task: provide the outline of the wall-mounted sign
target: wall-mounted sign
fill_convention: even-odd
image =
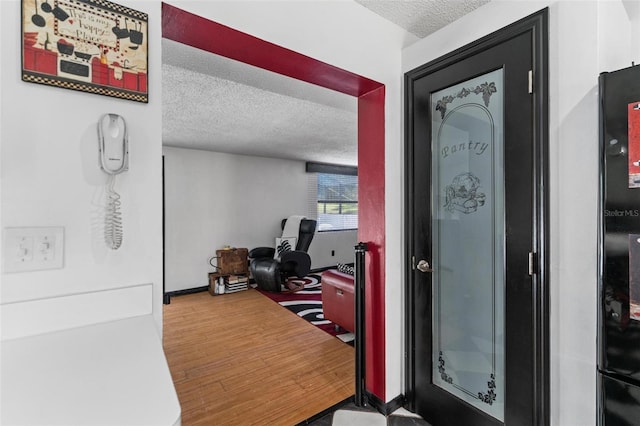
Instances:
[[[22,0],[22,31],[23,39],[22,62],[22,80],[31,82],[143,102],[148,102],[148,27],[148,15],[104,0]]]
[[[629,167],[629,188],[640,188],[640,102],[634,102],[628,105],[628,139]]]

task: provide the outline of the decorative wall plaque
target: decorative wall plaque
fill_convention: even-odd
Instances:
[[[630,314],[630,318],[637,321],[640,321],[640,234],[629,234],[629,294]]]
[[[22,0],[22,80],[32,82],[148,103],[148,15],[104,0]]]
[[[640,102],[634,102],[628,105],[628,127],[629,177],[629,188],[640,188]]]

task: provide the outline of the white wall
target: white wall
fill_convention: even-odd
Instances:
[[[227,245],[251,249],[259,246],[274,247],[275,239],[282,234],[280,223],[282,219],[292,215],[308,215],[307,176],[304,162],[288,160],[228,154],[170,147],[164,147],[165,165],[165,291],[169,292],[200,287],[208,285],[208,272],[214,272],[208,261],[217,249]],[[313,269],[334,265],[338,262],[352,262],[356,231],[317,233],[309,249]],[[336,255],[331,256],[332,249]]]
[[[144,104],[21,81],[21,1],[0,1],[1,92],[0,104],[1,180],[1,227],[46,226],[63,226],[65,230],[65,257],[63,269],[9,274],[2,272],[0,291],[2,304],[19,301],[147,283],[154,283],[154,314],[159,330],[162,326],[161,177],[161,95],[160,1],[118,1],[123,5],[149,14],[149,104]],[[96,126],[99,116],[108,112],[121,114],[128,122],[130,145],[130,170],[117,178],[116,190],[121,194],[124,225],[124,243],[118,251],[110,251],[103,243],[99,219],[105,178],[98,166]],[[3,324],[3,328],[20,326],[20,324]]]
[[[309,253],[312,260],[312,268],[316,269],[334,266],[338,263],[353,263],[355,260],[354,247],[357,243],[357,230],[350,231],[317,232],[309,248]]]
[[[401,239],[402,231],[402,138],[401,49],[405,40],[413,38],[404,31],[351,0],[320,1],[316,0],[282,1],[218,1],[212,2],[177,0],[170,3],[175,6],[279,45],[385,84],[386,88],[385,123],[385,201],[386,251],[385,266],[387,273],[385,284],[386,298],[385,308],[386,334],[386,399],[390,400],[402,393],[402,362],[403,358],[402,335],[403,313],[402,282],[400,274],[404,253]]]
[[[551,260],[550,288],[551,310],[551,425],[572,426],[594,425],[596,420],[596,337],[598,141],[597,81],[599,73],[631,65],[631,60],[640,61],[640,52],[631,50],[631,17],[627,15],[620,1],[601,2],[589,1],[532,2],[526,1],[511,2],[493,1],[424,40],[404,49],[402,71],[408,71],[530,14],[546,6],[550,7],[550,206]]]

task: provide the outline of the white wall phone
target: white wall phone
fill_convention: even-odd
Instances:
[[[115,250],[121,246],[123,237],[122,215],[120,209],[120,196],[114,189],[116,175],[128,170],[128,137],[126,123],[123,117],[119,115],[109,113],[101,116],[98,125],[98,131],[100,162],[101,169],[109,175],[106,187],[107,197],[105,216],[105,241],[108,247]]]

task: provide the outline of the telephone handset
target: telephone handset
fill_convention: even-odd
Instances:
[[[100,165],[103,171],[109,175],[106,187],[107,199],[105,210],[105,241],[108,247],[115,250],[122,245],[123,233],[120,195],[114,189],[116,175],[128,170],[128,137],[126,123],[123,117],[119,115],[109,113],[103,115],[98,122],[98,130]]]
[[[100,163],[103,170],[107,173],[113,175],[121,173],[128,170],[128,137],[126,123],[123,117],[119,115],[109,113],[103,115],[99,120],[98,127],[100,158]]]

